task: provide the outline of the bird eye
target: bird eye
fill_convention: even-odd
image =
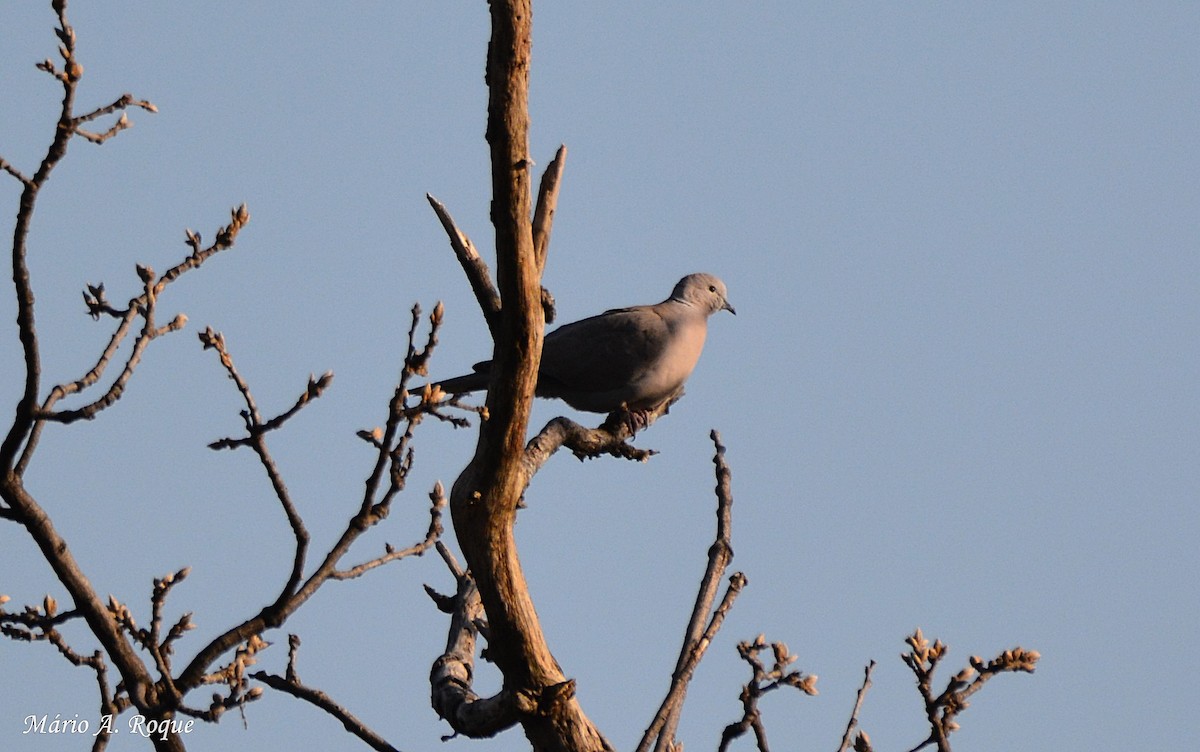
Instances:
[[[717,290],[714,284],[709,286],[709,291],[715,293]]]

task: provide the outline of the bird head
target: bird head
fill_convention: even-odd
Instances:
[[[721,310],[726,310],[735,315],[736,311],[728,301],[726,287],[720,279],[713,275],[705,273],[695,273],[686,276],[679,281],[672,292],[671,299],[699,307],[710,315]]]

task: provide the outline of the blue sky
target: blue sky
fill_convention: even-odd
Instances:
[[[706,351],[681,403],[636,441],[662,451],[647,465],[555,457],[536,479],[517,527],[522,559],[551,645],[592,718],[619,748],[632,748],[664,693],[713,530],[710,428],[722,431],[735,478],[734,564],[750,581],[690,690],[679,738],[691,749],[714,748],[722,727],[737,718],[742,669],[733,646],[761,632],[790,644],[804,670],[821,675],[818,698],[773,694],[761,706],[775,747],[835,749],[867,660],[880,661],[861,721],[881,750],[909,749],[923,737],[920,702],[898,654],[915,626],[951,645],[945,678],[975,653],[986,657],[1017,644],[1042,651],[1037,674],[997,677],[961,718],[960,750],[1194,747],[1200,453],[1199,250],[1200,218],[1200,10],[1192,3],[753,4],[616,2],[535,6],[531,154],[544,167],[561,142],[570,150],[545,280],[565,322],[612,307],[662,300],[683,273],[708,270],[724,278],[739,315],[713,318]],[[155,342],[122,402],[93,423],[48,430],[28,479],[96,584],[148,618],[151,579],[189,564],[194,574],[170,598],[170,614],[193,611],[198,628],[179,648],[182,655],[274,597],[290,560],[289,531],[250,453],[210,453],[203,445],[238,430],[238,396],[193,332],[218,328],[267,413],[289,406],[311,372],[336,372],[331,391],[273,438],[272,448],[320,548],[352,513],[372,458],[353,432],[380,424],[400,363],[411,304],[447,306],[434,375],[454,375],[491,351],[485,327],[424,193],[440,198],[484,252],[491,247],[482,70],[488,23],[485,4],[247,4],[72,5],[84,69],[80,109],[132,92],[160,106],[102,148],[76,141],[43,195],[30,245],[48,385],[85,372],[110,332],[84,315],[78,291],[102,280],[116,302],[136,293],[135,261],[163,269],[183,257],[185,226],[209,236],[243,200],[253,217],[235,249],[169,289],[162,313],[187,312],[189,330]],[[287,630],[301,634],[300,676],[332,694],[403,750],[437,749],[447,729],[428,708],[427,670],[444,643],[446,625],[419,586],[451,587],[442,563],[430,556],[325,589],[273,639],[261,665],[283,671]],[[0,5],[0,155],[31,173],[51,134],[60,90],[32,64],[56,53],[49,2]],[[0,747],[19,750],[82,749],[80,741],[21,736],[27,713],[95,714],[94,683],[43,646],[2,642],[0,673],[30,678],[0,690]],[[189,749],[361,749],[335,722],[289,698],[274,695],[188,738]],[[473,433],[429,423],[417,435],[417,467],[404,505],[354,553],[355,561],[422,536],[428,488],[454,479],[473,449]],[[0,590],[20,605],[60,591],[19,529],[0,525]],[[12,325],[0,338],[0,401],[16,402],[19,348]],[[0,179],[1,215],[16,214],[17,183]],[[526,749],[517,730],[486,744],[489,749]],[[539,402],[535,427],[567,408]],[[126,735],[109,749],[140,748]]]

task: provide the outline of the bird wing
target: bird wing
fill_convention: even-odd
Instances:
[[[608,310],[598,315],[565,325],[547,335],[544,342],[539,379],[539,393],[553,397],[560,396],[568,398],[576,394],[600,394],[618,391],[639,380],[642,375],[665,351],[669,343],[668,327],[656,305]]]

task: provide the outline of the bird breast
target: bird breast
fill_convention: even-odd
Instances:
[[[665,340],[669,343],[638,377],[630,392],[641,396],[635,403],[628,406],[633,409],[644,409],[654,407],[673,395],[685,382],[697,364],[705,341],[706,329],[704,318],[692,319],[688,318],[678,323],[679,331],[675,331]]]

